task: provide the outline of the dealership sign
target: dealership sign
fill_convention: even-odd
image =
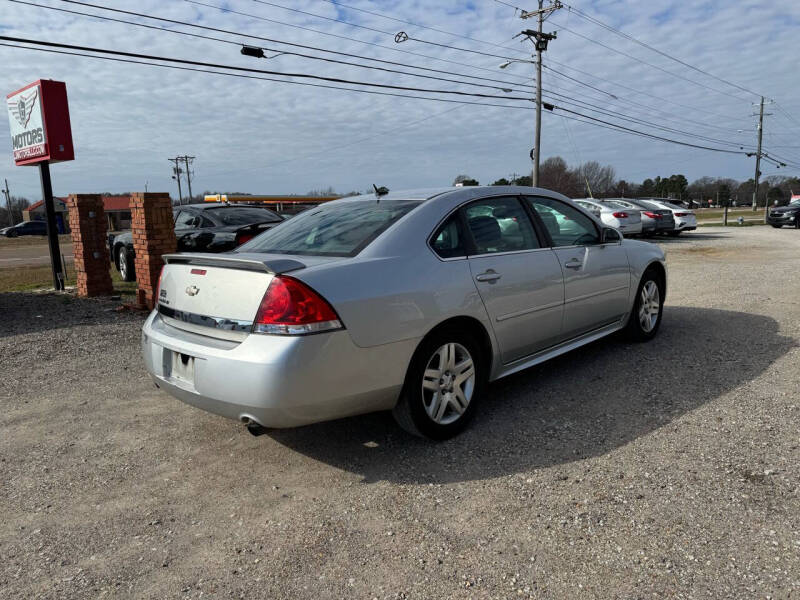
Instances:
[[[38,80],[6,96],[14,161],[16,165],[27,165],[36,164],[44,161],[57,162],[74,159],[69,113],[65,83],[51,80]]]

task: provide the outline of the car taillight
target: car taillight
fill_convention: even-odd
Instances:
[[[684,217],[688,216],[693,213],[685,212],[678,212],[673,214],[677,217]]]
[[[643,211],[642,215],[643,214],[651,218],[656,219],[660,219],[662,215],[648,211]]]
[[[619,219],[624,218],[628,218],[628,213],[624,212],[614,212],[612,216]]]
[[[236,245],[239,246],[252,239],[257,235],[253,232],[249,231],[244,231],[246,232],[241,232],[237,233],[235,240]]]
[[[275,276],[270,283],[263,297],[257,312],[252,330],[255,333],[282,335],[302,335],[334,330],[343,328],[341,321],[332,306],[313,290],[301,282],[291,277]]]
[[[155,308],[157,308],[159,304],[160,296],[160,289],[165,265],[162,265],[160,272],[158,281],[153,302]]]

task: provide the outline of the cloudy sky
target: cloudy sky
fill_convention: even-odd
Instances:
[[[6,94],[40,77],[67,82],[77,160],[52,167],[55,193],[149,190],[177,194],[167,158],[184,154],[195,155],[193,190],[238,191],[267,194],[301,193],[331,185],[338,191],[362,190],[374,183],[394,188],[449,185],[457,174],[466,173],[486,183],[510,174],[529,172],[535,119],[530,101],[373,89],[379,91],[499,105],[462,104],[364,93],[46,53],[0,46],[0,87]],[[94,4],[235,32],[221,33],[109,12],[59,0],[24,0],[30,4],[0,0],[0,35],[18,37],[283,72],[300,73],[382,84],[511,97],[531,97],[533,65],[522,62],[498,69],[507,58],[530,59],[531,43],[511,39],[522,29],[536,26],[507,4],[534,8],[535,2],[483,0],[426,2],[413,0],[149,0],[126,1],[86,0]],[[679,0],[572,0],[580,14],[563,7],[547,21],[546,30],[559,32],[545,56],[544,97],[565,108],[656,135],[717,148],[750,150],[757,139],[753,104],[761,93],[776,102],[767,106],[765,148],[800,165],[800,73],[797,66],[800,1],[717,0],[690,2]],[[704,175],[750,178],[755,166],[752,158],[678,146],[578,122],[575,115],[556,111],[543,117],[543,157],[561,155],[571,164],[592,160],[613,165],[619,177],[634,181],[682,172],[691,180]],[[32,168],[13,167],[7,120],[0,118],[0,177],[7,177],[13,194],[39,198],[38,172]],[[455,80],[449,82],[332,63],[286,54],[265,60],[240,55],[240,43],[302,53]],[[586,14],[721,79],[691,69],[585,19]],[[410,65],[390,65],[286,46],[281,41]],[[96,14],[172,30],[166,31],[41,8],[32,4]],[[797,169],[764,166],[763,173],[799,174]],[[277,77],[287,81],[360,87],[308,79]],[[402,30],[413,38],[397,45],[393,35]],[[218,38],[213,40],[181,35],[178,31]],[[637,121],[618,121],[611,112]]]

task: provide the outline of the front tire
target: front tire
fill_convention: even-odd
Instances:
[[[772,224],[770,225],[774,228],[778,228],[778,229],[782,228],[782,224]]]
[[[644,272],[638,288],[634,305],[625,329],[626,334],[629,339],[636,342],[650,341],[657,333],[661,323],[663,311],[664,291],[664,284],[663,279],[657,271],[651,268]]]
[[[455,328],[447,328],[434,333],[423,341],[413,356],[399,400],[393,411],[393,415],[400,426],[411,434],[435,440],[443,440],[453,437],[462,431],[473,416],[486,384],[488,373],[480,344],[468,333]]]
[[[118,251],[117,266],[122,280],[128,282],[135,281],[135,268],[133,258],[129,256],[125,246],[121,246]]]

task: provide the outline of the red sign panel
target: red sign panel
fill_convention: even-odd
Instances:
[[[15,165],[33,165],[44,161],[55,162],[74,160],[74,153],[66,89],[65,83],[51,80],[39,80],[7,95],[7,106]]]

